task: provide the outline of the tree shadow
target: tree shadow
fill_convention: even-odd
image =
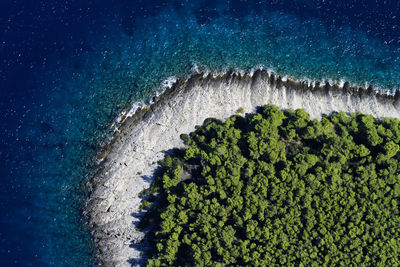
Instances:
[[[135,220],[132,222],[136,230],[146,233],[145,234],[142,240],[132,240],[129,247],[134,249],[140,252],[140,256],[137,258],[132,258],[127,261],[131,266],[145,266],[147,259],[146,255],[150,248],[149,237],[148,239],[148,234],[151,228],[151,225],[145,227],[141,224],[143,218],[147,213],[154,206],[152,205],[157,205],[157,199],[148,207],[139,210],[131,214],[131,215]],[[150,185],[155,181],[156,176],[162,169],[162,167],[158,165],[154,169],[151,175],[144,175],[140,177]],[[149,200],[154,197],[146,193],[147,188],[138,195],[141,200]],[[173,154],[173,149],[164,152],[165,155],[169,155]]]

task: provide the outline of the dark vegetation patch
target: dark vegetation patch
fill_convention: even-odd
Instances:
[[[280,110],[273,105],[261,107],[256,114],[249,114],[245,117],[236,115],[223,122],[212,118],[208,119],[190,135],[180,135],[185,144],[184,150],[177,150],[160,162],[161,169],[151,188],[145,191],[147,195],[154,196],[145,201],[157,201],[140,221],[143,228],[151,227],[146,238],[150,241],[152,248],[149,252],[148,266],[216,266],[220,265],[275,266],[398,266],[400,261],[400,223],[399,208],[400,186],[400,137],[399,120],[385,118],[377,122],[371,115],[355,114],[348,116],[342,112],[323,117],[320,121],[311,119],[304,110]]]

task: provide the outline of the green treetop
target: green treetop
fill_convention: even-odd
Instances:
[[[262,106],[256,114],[235,115],[224,121],[209,118],[190,135],[180,135],[186,146],[160,162],[161,169],[148,194],[154,196],[145,201],[155,201],[141,222],[142,227],[152,226],[147,236],[153,248],[148,253],[148,266],[222,266],[226,265],[257,266],[400,266],[400,218],[399,214],[400,192],[400,129],[398,120],[387,118],[378,121],[369,115],[337,113],[313,121],[303,109],[280,111],[275,105]]]

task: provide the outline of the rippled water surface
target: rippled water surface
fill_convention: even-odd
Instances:
[[[39,266],[47,265],[62,266],[89,266],[96,263],[95,252],[82,215],[82,206],[87,195],[86,183],[95,165],[93,158],[101,143],[110,132],[110,125],[122,109],[137,101],[145,101],[160,88],[161,82],[171,76],[180,77],[189,75],[194,68],[220,72],[230,68],[250,70],[261,66],[298,79],[340,81],[346,80],[361,86],[371,84],[377,89],[389,91],[400,89],[400,4],[396,1],[380,1],[373,3],[362,1],[260,1],[130,1],[124,0],[102,1],[5,1],[0,2],[0,76],[1,80],[0,101],[0,155],[1,189],[0,250],[4,265]]]

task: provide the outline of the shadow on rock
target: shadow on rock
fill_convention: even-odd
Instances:
[[[158,201],[154,200],[154,196],[147,194],[146,190],[150,189],[146,189],[139,194],[139,198],[142,200],[148,200],[155,201],[148,207],[142,208],[130,215],[136,220],[133,220],[134,227],[140,231],[144,232],[146,234],[142,240],[133,240],[129,246],[137,251],[139,251],[141,256],[137,258],[132,258],[127,261],[132,266],[144,266],[147,260],[147,255],[150,249],[150,245],[149,240],[151,240],[153,233],[150,232],[154,220],[154,216],[152,208]],[[149,186],[154,181],[157,173],[161,171],[162,167],[158,166],[153,171],[152,175],[147,175],[141,176],[142,179],[149,183]]]

